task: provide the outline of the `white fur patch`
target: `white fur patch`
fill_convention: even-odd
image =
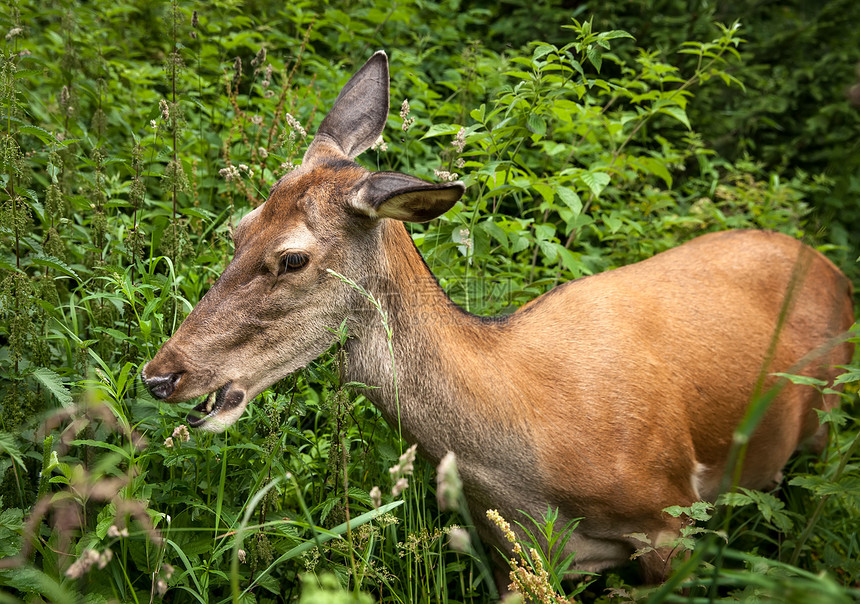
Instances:
[[[240,404],[234,407],[218,412],[213,416],[208,418],[199,429],[206,432],[217,433],[222,433],[230,426],[234,424],[242,415],[249,402],[247,395]]]
[[[704,476],[708,469],[706,465],[696,462],[694,471],[691,476],[691,484],[696,500],[701,500],[701,492],[704,486]]]

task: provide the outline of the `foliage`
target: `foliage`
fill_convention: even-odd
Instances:
[[[187,431],[183,407],[158,404],[141,387],[136,374],[221,273],[232,254],[230,232],[240,217],[264,201],[269,185],[300,161],[310,136],[349,75],[378,47],[390,50],[393,106],[382,146],[359,159],[373,169],[401,170],[430,179],[462,178],[470,188],[463,202],[430,227],[412,226],[414,240],[450,295],[473,313],[505,313],[562,281],[638,261],[707,230],[756,226],[779,230],[816,242],[845,240],[848,231],[818,233],[828,214],[817,201],[834,187],[818,174],[824,163],[782,164],[774,159],[782,143],[745,129],[747,158],[715,143],[719,117],[708,117],[708,102],[764,85],[741,40],[758,32],[711,24],[711,13],[697,14],[694,26],[679,33],[668,26],[638,41],[614,25],[600,29],[580,10],[572,18],[545,2],[534,9],[553,12],[559,27],[519,39],[511,49],[472,41],[462,32],[505,32],[506,22],[481,6],[449,2],[278,3],[226,0],[195,9],[189,3],[121,0],[111,3],[18,1],[6,5],[0,75],[0,502],[0,599],[36,601],[343,601],[485,601],[492,597],[487,560],[477,547],[453,547],[469,512],[444,513],[434,503],[433,469],[404,457],[410,451],[371,405],[337,376],[338,350],[269,389],[224,436]],[[846,373],[845,413],[831,413],[832,442],[820,463],[803,460],[778,494],[739,492],[721,503],[731,513],[722,528],[685,534],[694,553],[677,580],[739,600],[754,592],[780,598],[784,589],[849,597],[857,580],[857,428],[852,418],[860,367]],[[550,545],[568,541],[572,527],[556,527],[552,513],[518,523],[536,550],[528,568],[545,570],[558,594],[569,563]],[[819,141],[822,159],[831,170],[842,139]],[[840,213],[854,211],[845,195],[832,197]],[[671,598],[673,583],[647,597]],[[629,593],[616,575],[603,581]],[[822,16],[814,31],[830,32]],[[755,155],[759,139],[769,153]]]

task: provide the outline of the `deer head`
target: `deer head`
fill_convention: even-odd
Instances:
[[[379,223],[386,219],[427,222],[452,208],[465,190],[461,182],[434,184],[397,172],[368,172],[353,159],[372,145],[382,132],[389,112],[389,80],[387,56],[380,50],[347,82],[321,125],[300,166],[274,184],[267,201],[244,217],[234,230],[235,256],[227,268],[178,329],[140,373],[152,396],[171,403],[207,396],[195,409],[201,417],[189,416],[190,425],[210,431],[222,431],[240,417],[249,401],[270,385],[314,360],[334,342],[337,329],[355,308],[354,293],[328,271],[359,277],[366,274],[379,246]]]

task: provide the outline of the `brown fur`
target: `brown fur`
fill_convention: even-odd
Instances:
[[[379,52],[345,87],[298,169],[277,183],[267,204],[245,217],[235,231],[236,257],[176,333],[142,371],[143,379],[157,397],[173,402],[218,391],[222,404],[200,422],[204,429],[221,430],[238,419],[248,401],[273,382],[313,360],[333,342],[332,331],[346,318],[349,328],[347,379],[377,387],[366,394],[431,462],[454,450],[471,510],[483,537],[502,547],[499,534],[483,517],[487,508],[497,508],[508,520],[521,520],[519,509],[537,518],[550,506],[559,509],[562,521],[585,517],[571,542],[579,569],[598,570],[622,563],[639,544],[628,534],[647,533],[656,543],[676,535],[683,521],[665,516],[661,509],[718,495],[734,433],[753,397],[776,386],[778,393],[750,441],[740,483],[753,489],[771,486],[794,449],[819,431],[814,409],[836,406],[837,397],[775,379],[773,372],[801,373],[831,382],[853,351],[841,338],[853,321],[850,284],[824,256],[787,236],[759,231],[708,234],[643,262],[559,286],[506,318],[491,322],[458,309],[441,290],[399,220],[427,220],[448,210],[464,191],[461,183],[434,185],[395,173],[370,173],[351,161],[380,133],[388,112],[387,63]],[[391,329],[395,363],[389,358],[387,336],[379,315],[365,297],[330,274],[328,268],[356,281],[382,302]],[[647,581],[661,580],[666,571],[666,548],[641,558]],[[284,253],[306,254],[309,263],[297,271],[281,271]]]

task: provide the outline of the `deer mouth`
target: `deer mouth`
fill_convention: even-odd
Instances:
[[[206,424],[226,411],[232,410],[241,405],[246,394],[241,390],[231,390],[232,382],[229,382],[208,395],[197,405],[193,408],[193,412],[188,414],[186,418],[187,424],[194,428],[205,428]]]

